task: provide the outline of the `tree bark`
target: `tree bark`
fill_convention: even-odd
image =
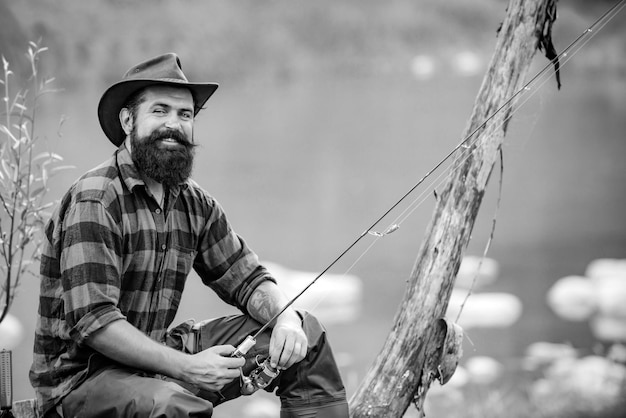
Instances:
[[[350,401],[351,417],[401,417],[413,402],[423,416],[423,405],[428,388],[436,376],[445,328],[438,326],[438,319],[444,317],[459,266],[466,247],[493,167],[498,157],[511,113],[511,103],[506,102],[524,87],[524,80],[536,50],[545,43],[555,17],[555,0],[510,0],[504,21],[498,33],[495,51],[475,102],[473,111],[463,138],[476,130],[474,140],[468,142],[467,148],[458,148],[457,153],[471,153],[450,176],[438,198],[433,216],[427,229],[402,302],[396,315],[392,329],[380,353],[360,386]]]

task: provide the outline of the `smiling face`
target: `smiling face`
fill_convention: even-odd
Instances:
[[[130,138],[130,146],[131,154],[136,166],[143,174],[164,185],[171,186],[177,185],[188,178],[192,170],[194,144],[193,137],[194,105],[191,93],[188,89],[165,86],[153,86],[145,89],[120,112],[120,121],[124,130]]]
[[[176,130],[183,134],[189,140],[186,142],[191,142],[193,134],[194,108],[194,102],[190,91],[185,88],[179,88],[167,86],[154,86],[146,88],[143,92],[142,99],[134,116],[135,120],[134,123],[139,137],[145,137],[150,135],[156,130]],[[163,138],[158,145],[162,148],[176,148],[179,144],[171,138]]]

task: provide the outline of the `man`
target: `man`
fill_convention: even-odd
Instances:
[[[267,357],[279,374],[265,390],[276,390],[281,400],[281,417],[348,417],[345,391],[322,326],[311,315],[288,308],[257,341],[245,359],[231,356],[237,345],[277,314],[288,303],[268,271],[260,264],[257,257],[230,226],[220,205],[189,177],[192,167],[194,141],[194,117],[217,88],[215,83],[188,83],[176,54],[164,54],[133,67],[102,95],[98,110],[99,122],[110,141],[119,148],[110,159],[81,177],[68,191],[46,228],[41,267],[41,288],[39,312],[30,377],[42,416],[87,417],[164,417],[211,416],[213,406],[240,395],[245,376]],[[243,315],[169,328],[177,310],[186,278],[192,268],[224,301],[239,308]]]

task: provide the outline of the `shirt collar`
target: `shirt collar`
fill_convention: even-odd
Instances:
[[[133,161],[130,153],[123,142],[116,152],[116,158],[118,167],[122,181],[124,182],[129,190],[133,191],[135,187],[141,186],[143,188],[147,187]]]

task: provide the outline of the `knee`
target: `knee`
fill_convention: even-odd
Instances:
[[[151,399],[145,399],[144,404],[138,408],[151,412],[147,416],[154,417],[209,417],[212,415],[213,407],[212,403],[195,395],[174,382],[164,382],[163,385],[153,392]]]
[[[309,312],[302,310],[298,310],[297,312],[302,319],[302,326],[308,340],[309,347],[317,345],[321,341],[325,340],[326,336],[326,330],[324,326],[319,319]]]

